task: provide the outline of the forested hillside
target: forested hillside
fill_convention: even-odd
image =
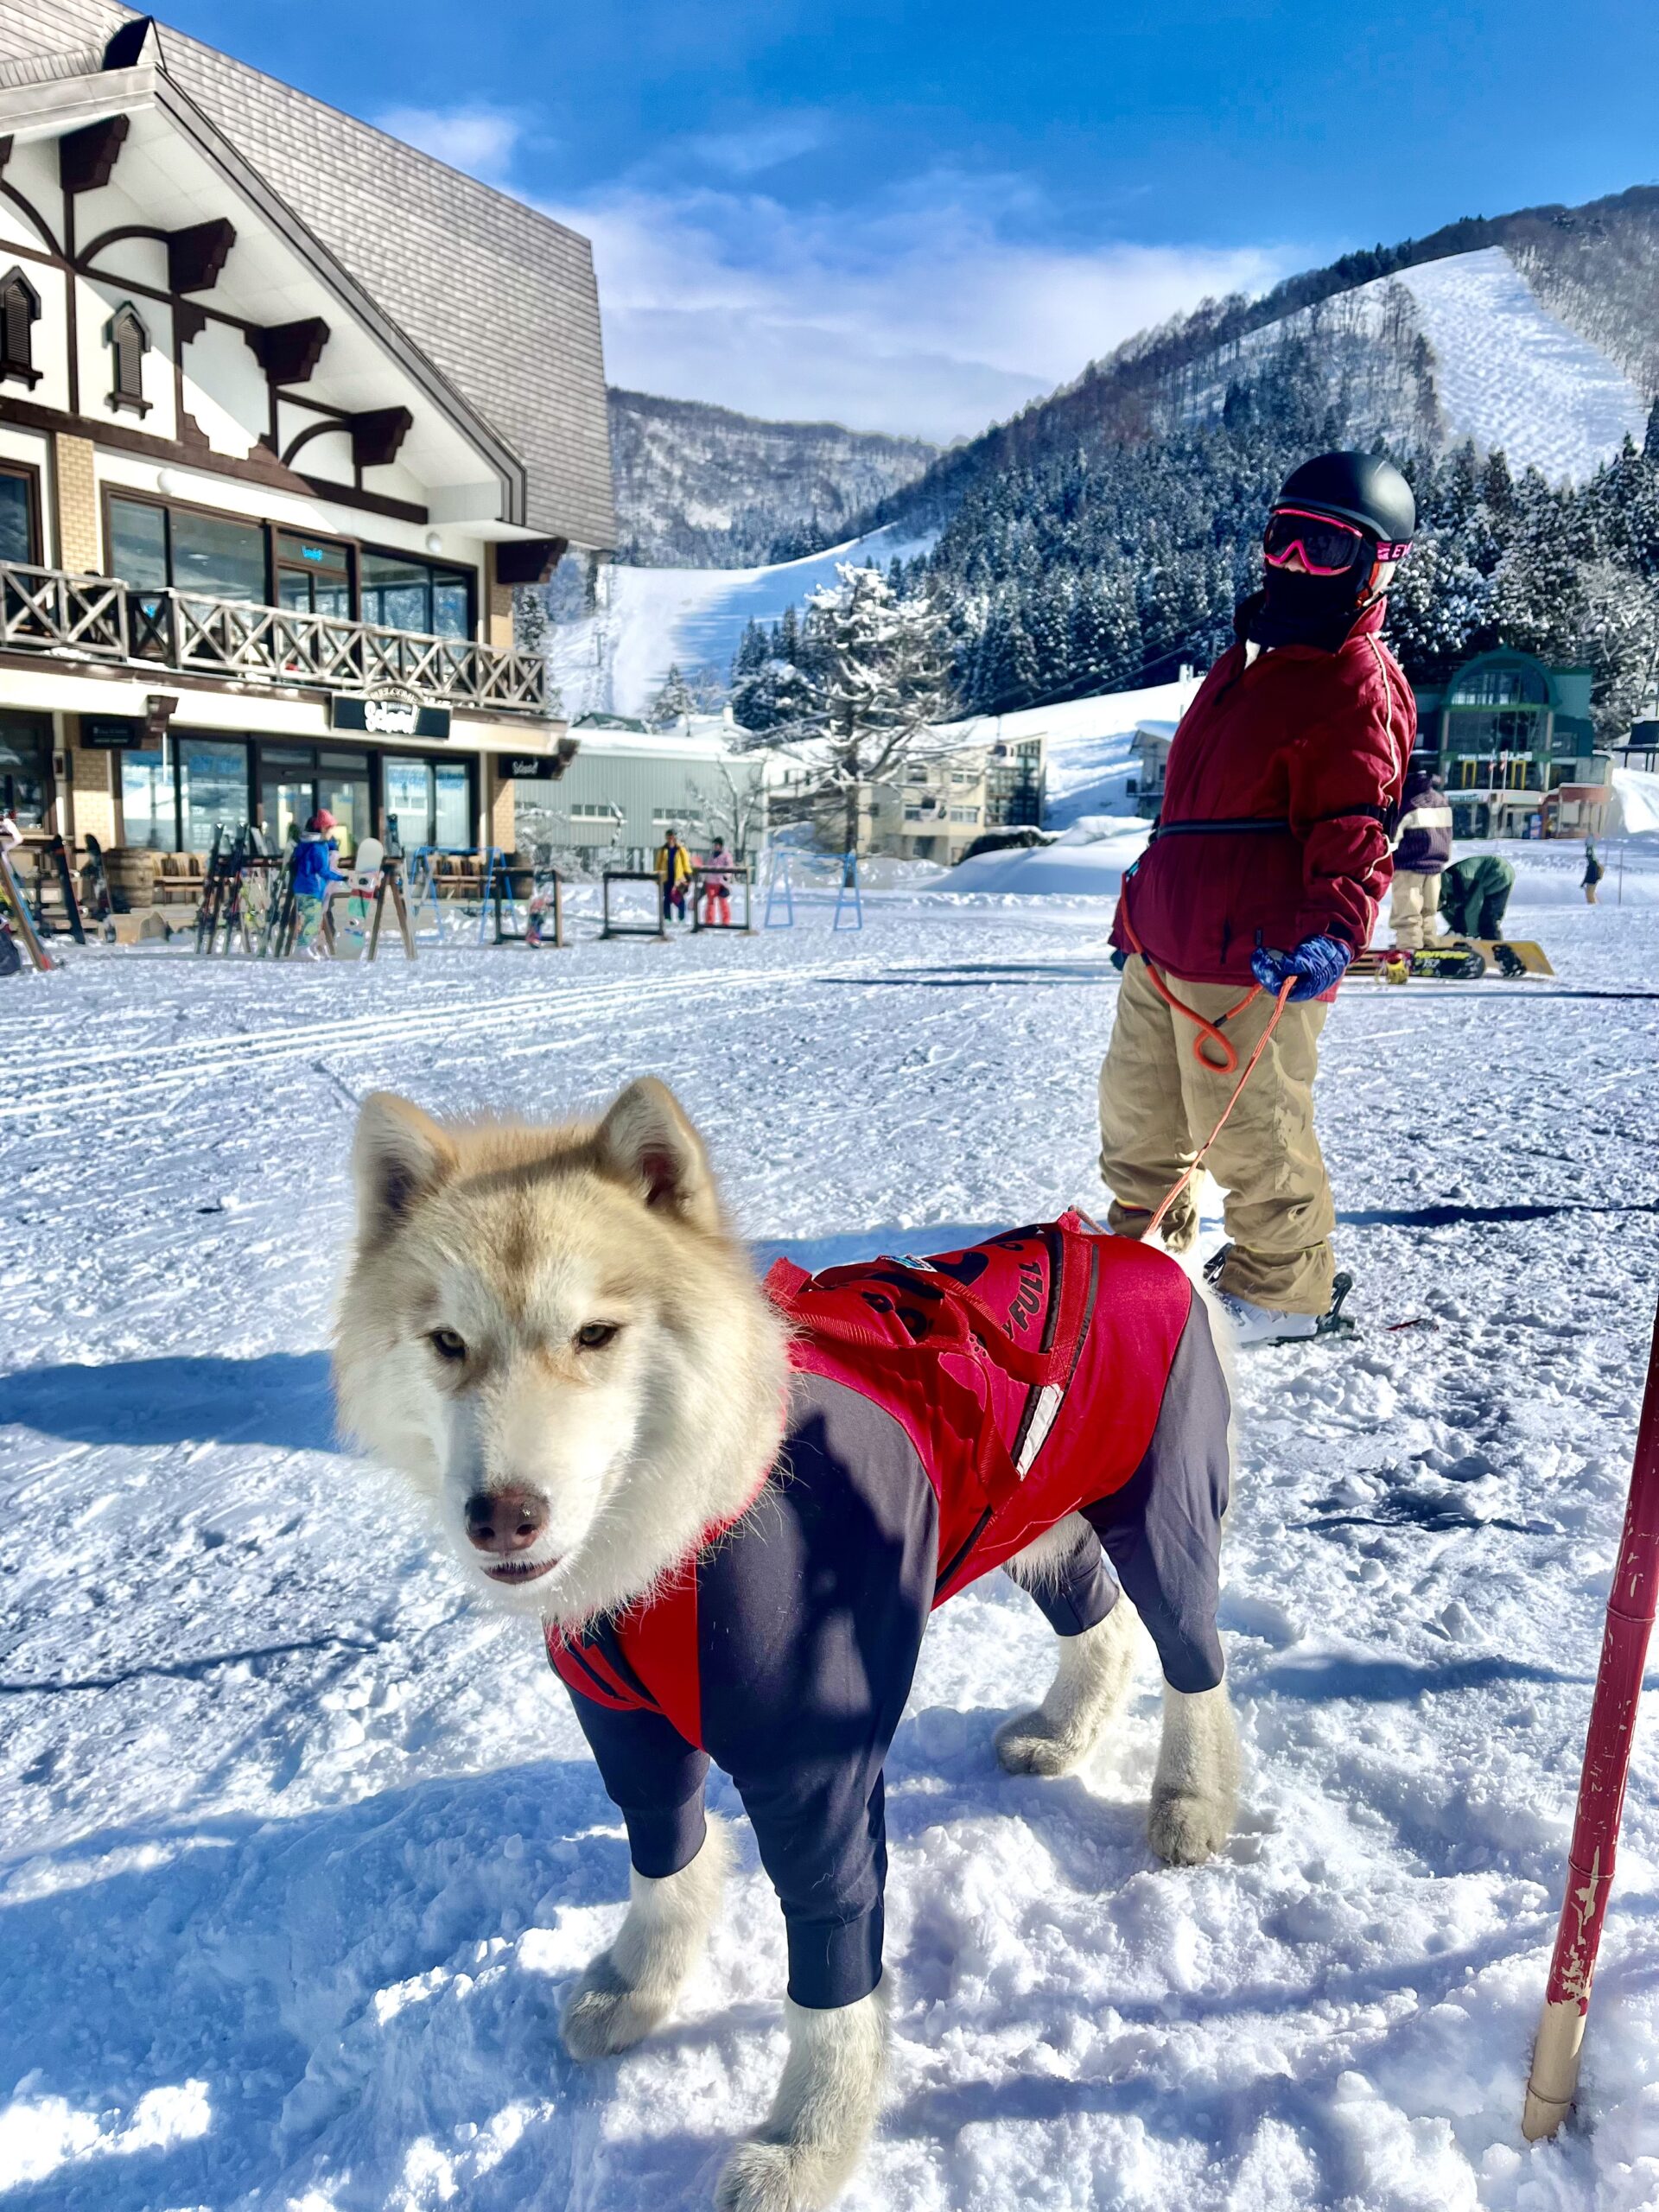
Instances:
[[[1183,661],[1206,662],[1228,641],[1234,606],[1257,582],[1259,532],[1267,503],[1289,468],[1312,451],[1349,443],[1389,450],[1414,480],[1422,520],[1417,548],[1395,590],[1391,630],[1412,673],[1425,676],[1501,639],[1597,669],[1597,713],[1609,732],[1629,725],[1659,659],[1659,434],[1646,412],[1659,386],[1659,192],[1643,189],[1578,211],[1551,209],[1457,225],[1429,239],[1358,255],[1281,286],[1262,301],[1216,302],[1128,344],[1054,397],[950,454],[861,519],[938,537],[906,580],[928,583],[951,630],[960,704],[995,712],[1164,678]],[[785,636],[752,632],[739,658],[747,708],[763,720],[777,685],[766,664],[812,650],[810,619]]]
[[[612,449],[623,561],[644,566],[736,568],[791,559],[848,537],[852,516],[923,474],[939,448],[918,440],[852,431],[836,424],[766,422],[703,403],[679,401],[613,389],[609,395]]]

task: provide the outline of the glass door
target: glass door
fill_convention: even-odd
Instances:
[[[281,607],[342,620],[352,619],[353,610],[351,555],[348,547],[330,541],[311,538],[290,532],[277,531],[275,541],[277,604]]]
[[[318,804],[334,815],[341,862],[349,862],[360,840],[372,834],[368,753],[323,749],[320,753],[317,782]]]
[[[317,805],[315,757],[312,748],[260,747],[260,792],[264,830],[279,852],[296,841]]]

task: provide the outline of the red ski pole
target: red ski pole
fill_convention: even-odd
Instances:
[[[1656,1319],[1626,1512],[1607,1609],[1605,1636],[1588,1728],[1564,1900],[1526,2095],[1522,2129],[1529,2141],[1554,2133],[1567,2113],[1577,2087],[1586,2014],[1611,1885],[1647,1650],[1659,1595],[1659,1325]]]

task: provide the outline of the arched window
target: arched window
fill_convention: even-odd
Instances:
[[[149,346],[146,328],[130,302],[118,308],[106,327],[105,338],[112,354],[115,384],[107,401],[113,411],[131,411],[143,416],[151,406],[143,395],[142,360]]]
[[[14,266],[0,283],[0,382],[14,380],[23,382],[32,389],[42,373],[34,366],[32,358],[32,327],[41,313],[39,297],[20,268]]]
[[[1449,705],[1479,707],[1543,707],[1548,704],[1548,680],[1538,668],[1527,664],[1491,664],[1466,671],[1456,679],[1447,698]]]

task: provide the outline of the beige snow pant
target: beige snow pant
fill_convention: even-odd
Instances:
[[[1312,1087],[1317,1070],[1317,1044],[1329,1010],[1326,1002],[1287,1003],[1274,1035],[1205,1163],[1225,1192],[1224,1217],[1232,1247],[1219,1283],[1222,1289],[1281,1312],[1323,1315],[1331,1306],[1335,1271],[1330,1241],[1335,1217],[1329,1183],[1313,1127]],[[1197,1029],[1157,995],[1141,957],[1134,957],[1123,970],[1114,1027],[1099,1080],[1102,1177],[1114,1196],[1108,1223],[1116,1233],[1136,1236],[1213,1128],[1273,1012],[1274,999],[1264,991],[1224,1026],[1239,1058],[1234,1073],[1207,1070],[1193,1055]],[[1212,1021],[1238,1002],[1246,987],[1208,985],[1167,977],[1173,994]],[[1173,1249],[1187,1249],[1198,1233],[1197,1209],[1189,1190],[1166,1217],[1161,1233]]]
[[[1441,933],[1439,918],[1441,878],[1439,872],[1428,873],[1397,869],[1394,874],[1389,921],[1395,944],[1406,950],[1417,950],[1440,939]]]

